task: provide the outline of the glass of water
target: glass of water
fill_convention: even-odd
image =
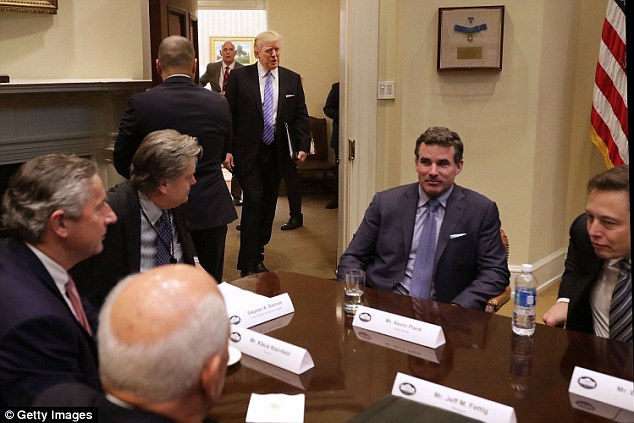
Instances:
[[[365,287],[365,274],[363,270],[357,269],[351,269],[346,271],[345,270],[344,291],[344,309],[346,313],[354,314],[357,310],[358,306],[362,304]]]

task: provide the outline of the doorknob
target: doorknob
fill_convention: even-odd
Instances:
[[[355,158],[355,140],[352,140],[348,139],[349,149],[348,160],[353,161]]]

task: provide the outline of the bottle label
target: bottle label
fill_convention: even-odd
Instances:
[[[535,294],[536,294],[534,290],[517,290],[515,293],[515,304],[524,307],[531,307],[535,306],[536,302]]]

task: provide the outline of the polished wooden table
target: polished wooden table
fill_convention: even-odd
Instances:
[[[364,304],[370,307],[422,320],[442,326],[447,343],[438,349],[408,354],[359,339],[352,326],[352,318],[343,312],[343,289],[338,282],[292,273],[279,272],[258,274],[232,282],[236,286],[270,297],[287,292],[296,307],[289,324],[272,331],[268,335],[308,349],[316,366],[302,375],[285,374],[277,368],[243,355],[241,362],[229,368],[223,393],[212,415],[221,423],[244,422],[251,393],[306,393],[305,422],[345,422],[371,404],[390,392],[397,372],[403,373],[507,405],[515,409],[518,422],[600,422],[609,420],[572,407],[567,390],[574,367],[579,366],[628,380],[633,380],[633,346],[572,331],[538,325],[532,343],[512,334],[510,318],[366,288]],[[276,377],[267,376],[276,372]]]

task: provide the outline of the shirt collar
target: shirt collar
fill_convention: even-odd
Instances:
[[[263,78],[266,73],[269,72],[258,60],[257,62],[258,74],[260,78]],[[271,70],[270,71],[273,76],[276,81],[278,77],[278,69],[280,68],[275,68]]]
[[[42,263],[45,268],[55,283],[61,293],[65,292],[65,285],[68,281],[69,277],[68,272],[58,263],[41,251],[34,246],[26,242],[26,244],[33,252]]]
[[[419,199],[418,203],[417,208],[423,207],[430,199],[430,198],[423,190],[419,183],[418,185]],[[454,184],[451,187],[437,198],[443,208],[446,208],[448,198],[451,194],[454,188]]]
[[[182,74],[178,73],[177,74],[173,74],[168,76],[165,80],[169,79],[173,77],[186,77],[190,79],[192,78],[188,75],[186,74]]]
[[[163,212],[159,207],[150,200],[148,198],[145,194],[140,191],[137,191],[140,204],[141,207],[148,219],[152,224],[156,224],[156,223],[161,216]]]

